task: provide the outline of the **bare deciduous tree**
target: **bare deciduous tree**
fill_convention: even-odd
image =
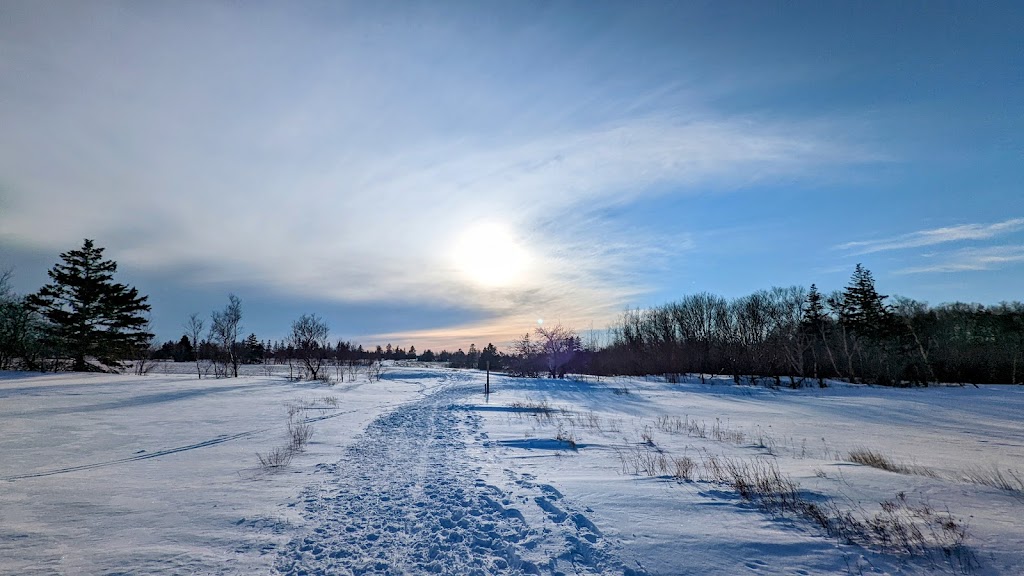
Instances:
[[[542,354],[546,360],[550,378],[563,378],[570,362],[580,349],[580,340],[574,330],[564,327],[559,324],[551,328],[537,327],[534,332],[540,337],[540,348]]]
[[[202,379],[202,373],[200,365],[200,339],[204,326],[204,320],[196,313],[192,313],[184,327],[186,333],[192,340],[193,353],[197,371],[198,378]]]
[[[302,361],[311,379],[317,379],[321,368],[324,364],[330,352],[328,341],[329,327],[323,319],[315,315],[304,315],[292,323],[292,329],[289,339],[289,343],[294,349],[296,354]]]
[[[240,299],[233,294],[229,294],[229,303],[222,312],[214,311],[211,315],[210,338],[220,349],[221,359],[224,365],[223,373],[227,376],[227,367],[230,365],[234,377],[238,377],[238,359],[236,350],[239,333],[241,329],[240,322],[242,315]]]
[[[10,269],[0,273],[0,370],[9,369],[18,362],[25,368],[34,369],[37,365],[37,359],[42,353],[42,336],[43,326],[40,319],[26,304],[24,298],[15,295],[10,285],[10,280],[13,274]]]

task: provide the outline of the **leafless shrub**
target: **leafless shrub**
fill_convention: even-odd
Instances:
[[[888,553],[914,557],[939,558],[963,573],[970,573],[978,564],[976,557],[964,543],[967,537],[967,527],[965,523],[955,518],[948,512],[938,513],[926,504],[910,504],[905,493],[900,492],[896,498],[881,503],[881,512],[859,519],[847,514],[843,528],[845,537],[859,544],[873,545]]]
[[[306,403],[302,405],[288,405],[287,435],[288,441],[286,445],[277,447],[265,453],[257,453],[257,458],[262,469],[276,469],[289,465],[295,453],[303,451],[313,434],[313,427],[301,417],[302,412],[308,408],[310,404]]]
[[[686,425],[687,433],[689,437],[707,438],[707,427],[703,420],[700,424],[699,425],[695,419],[687,421]]]
[[[573,430],[565,428],[563,423],[560,421],[558,425],[558,430],[555,439],[568,445],[570,449],[575,450],[577,449],[577,442],[578,440]]]
[[[653,432],[650,426],[645,426],[643,431],[641,433],[641,438],[643,443],[652,447],[656,445],[653,439]]]
[[[651,477],[668,474],[670,470],[668,457],[663,452],[653,449],[649,446],[641,444],[627,449],[615,449],[620,460],[620,472],[625,475],[643,475]]]
[[[600,417],[592,411],[585,413],[573,413],[572,420],[573,425],[582,428],[595,430],[603,432],[604,428]]]
[[[757,435],[753,437],[753,445],[758,448],[765,450],[768,454],[773,455],[776,453],[776,443],[774,438],[759,429]]]
[[[656,418],[655,423],[655,427],[664,432],[672,434],[678,434],[688,430],[683,420],[678,417],[671,417],[664,415]]]
[[[289,447],[277,447],[264,454],[257,453],[257,457],[262,468],[267,469],[276,469],[289,465],[294,453]]]
[[[744,443],[745,439],[745,434],[741,431],[730,429],[727,423],[723,425],[720,419],[716,418],[715,422],[712,426],[710,437],[718,442],[726,442],[739,445]]]
[[[673,458],[672,461],[674,468],[673,478],[679,480],[692,481],[694,473],[697,467],[697,463],[693,459],[688,456],[681,456],[683,457]]]
[[[301,419],[295,418],[289,418],[287,429],[288,429],[289,449],[293,452],[303,451],[305,446],[311,438],[313,434],[313,429],[310,424]]]
[[[369,381],[380,381],[386,372],[382,361],[378,360],[373,362],[366,368]]]
[[[147,375],[153,371],[157,367],[158,363],[151,360],[144,355],[142,355],[132,364],[132,370],[135,375]],[[148,353],[147,349],[146,353]]]

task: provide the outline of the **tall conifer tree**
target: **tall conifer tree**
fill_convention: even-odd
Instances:
[[[137,289],[112,281],[117,265],[113,260],[102,260],[103,248],[95,246],[92,240],[86,239],[82,248],[60,254],[63,263],[56,264],[48,273],[52,281],[28,298],[28,304],[50,322],[50,336],[74,361],[73,370],[87,371],[87,357],[95,357],[104,363],[113,363],[132,356],[135,351],[148,345],[154,335],[147,331],[148,320],[143,314],[150,311],[150,305],[146,303],[148,297],[139,295]]]
[[[870,271],[864,268],[861,264],[857,264],[849,285],[843,291],[844,299],[848,305],[846,312],[841,319],[857,334],[872,339],[876,339],[886,336],[891,330],[891,314],[884,301],[888,296],[878,294],[875,288],[873,276]]]

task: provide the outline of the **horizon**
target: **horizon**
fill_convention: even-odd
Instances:
[[[17,292],[37,291],[60,254],[92,237],[118,265],[117,279],[149,296],[156,343],[178,339],[188,315],[222,309],[230,292],[242,298],[244,332],[275,341],[300,314],[315,313],[329,322],[332,340],[426,350],[500,347],[544,322],[599,333],[626,309],[651,307],[700,291],[732,298],[775,286],[816,284],[823,293],[845,287],[858,261],[873,272],[880,292],[931,303],[1020,301],[1024,275],[1024,79],[1019,37],[1024,11],[1018,3],[856,6],[839,3],[762,4],[462,3],[235,5],[224,3],[145,5],[128,3],[48,4],[24,2],[0,6],[0,93],[0,271],[12,267]]]

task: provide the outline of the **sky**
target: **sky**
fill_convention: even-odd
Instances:
[[[542,323],[601,331],[623,312],[706,291],[732,298],[774,286],[817,284],[824,292],[844,287],[858,262],[873,271],[879,291],[931,302],[1024,300],[1024,7],[1018,2],[395,2],[103,2],[0,0],[0,269],[13,269],[14,288],[25,294],[39,289],[59,254],[93,238],[119,266],[117,278],[150,296],[152,327],[160,341],[179,338],[188,315],[223,309],[231,292],[243,301],[243,330],[264,339],[282,338],[298,315],[315,312],[329,323],[333,339],[427,349],[503,346]]]

